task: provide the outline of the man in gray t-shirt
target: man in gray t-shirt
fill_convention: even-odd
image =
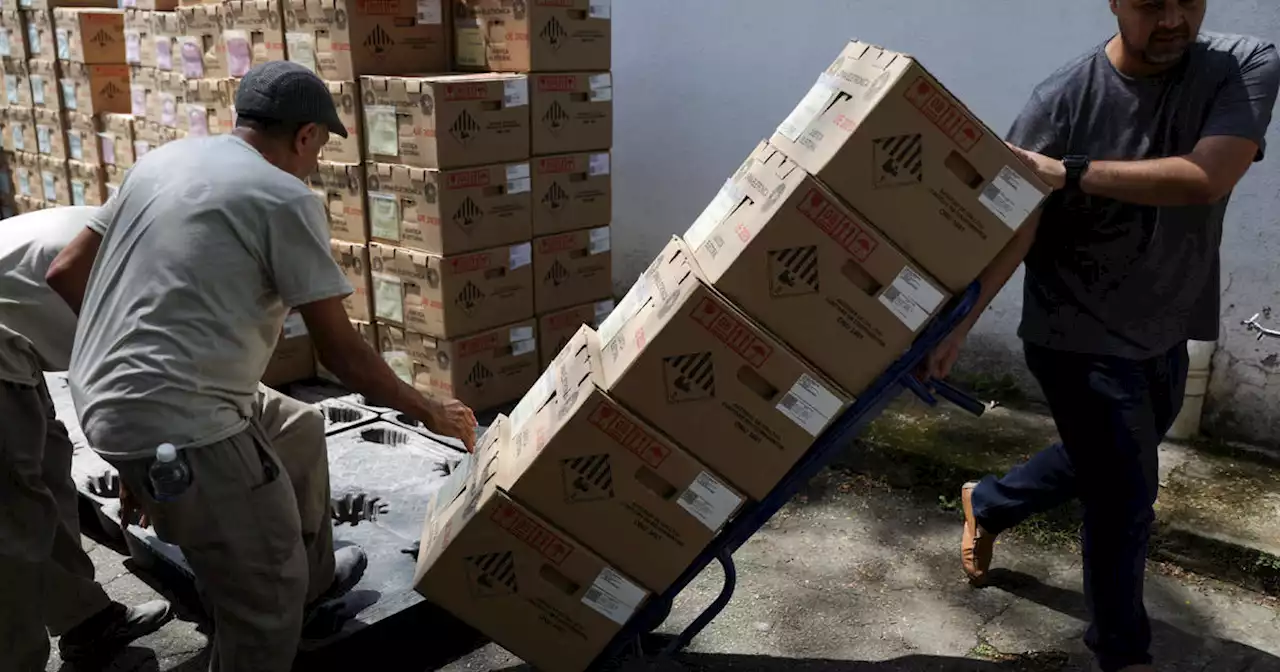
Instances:
[[[1009,143],[1054,191],[1043,207],[1037,224],[1026,226],[981,277],[982,295],[973,315],[929,357],[930,375],[945,377],[974,321],[1025,258],[1026,268],[1021,335],[1029,368],[1042,387],[1062,439],[1001,479],[989,478],[961,489],[966,517],[962,546],[963,568],[977,584],[986,580],[996,535],[1034,514],[1078,497],[1085,507],[1084,574],[1092,621],[1085,638],[1105,672],[1149,666],[1150,628],[1142,602],[1143,571],[1157,490],[1157,448],[1180,410],[1187,372],[1187,339],[1217,339],[1219,315],[1219,244],[1229,195],[1254,161],[1261,160],[1280,81],[1280,63],[1275,46],[1250,37],[1200,33],[1206,2],[1110,1],[1120,33],[1057,71],[1037,87],[1008,137]]]
[[[289,308],[301,312],[323,364],[351,389],[412,416],[437,432],[474,444],[475,415],[457,400],[429,399],[402,382],[352,328],[341,302],[352,290],[330,254],[328,222],[321,203],[305,183],[330,133],[346,134],[325,84],[304,66],[279,60],[255,67],[240,82],[236,97],[237,127],[233,134],[175,141],[150,152],[129,171],[118,194],[55,262],[47,280],[81,314],[69,373],[73,398],[89,444],[120,471],[121,480],[154,523],[160,537],[179,546],[203,587],[216,624],[211,668],[222,672],[290,670],[308,609],[345,593],[360,579],[366,560],[357,547],[333,551],[323,419],[317,410],[259,386]],[[161,443],[174,444],[191,470],[191,482],[181,494],[163,501],[151,489],[147,472]]]

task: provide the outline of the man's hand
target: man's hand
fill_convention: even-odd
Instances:
[[[143,528],[150,528],[150,522],[148,517],[138,501],[124,483],[120,480],[119,487],[120,516],[122,529],[126,529],[131,523]]]
[[[1040,154],[1023,149],[1012,144],[1006,143],[1013,152],[1029,167],[1035,172],[1040,179],[1055,190],[1063,189],[1066,184],[1066,170],[1062,162]]]
[[[926,356],[916,371],[916,377],[923,382],[927,382],[931,380],[942,380],[947,378],[958,359],[963,345],[967,336],[968,330],[961,328],[952,332],[939,343],[937,347]]]
[[[477,422],[473,410],[456,399],[449,399],[443,400],[429,399],[430,416],[422,420],[429,430],[438,434],[455,437],[461,440],[469,452],[473,452],[476,441],[476,433]]]

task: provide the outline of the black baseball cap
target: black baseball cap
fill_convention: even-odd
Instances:
[[[324,81],[308,68],[294,62],[277,60],[264,63],[249,70],[241,80],[235,98],[236,114],[250,118],[298,124],[316,123],[325,125],[330,132],[344,138],[349,137],[345,125],[339,117],[330,92]]]

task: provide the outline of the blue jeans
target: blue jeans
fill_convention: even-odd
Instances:
[[[997,534],[1034,515],[1078,498],[1084,506],[1084,591],[1092,621],[1084,639],[1105,672],[1113,672],[1129,665],[1150,664],[1151,627],[1143,603],[1143,576],[1158,487],[1158,447],[1181,409],[1188,367],[1187,347],[1183,342],[1162,355],[1139,361],[1050,350],[1025,344],[1026,363],[1042,388],[1063,442],[1045,449],[1001,478],[986,477],[975,490],[972,498],[975,517],[984,530]]]

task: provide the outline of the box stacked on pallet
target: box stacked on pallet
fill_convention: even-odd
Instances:
[[[130,110],[130,72],[127,63],[127,44],[124,33],[125,9],[59,7],[54,10],[55,37],[58,53],[58,86],[63,109],[61,130],[55,133],[54,145],[63,144],[60,152],[55,148],[55,157],[67,167],[62,171],[65,187],[57,189],[60,204],[81,205],[101,205],[107,198],[107,175],[101,162],[100,133],[103,115],[125,113]],[[43,143],[37,126],[37,141]]]

